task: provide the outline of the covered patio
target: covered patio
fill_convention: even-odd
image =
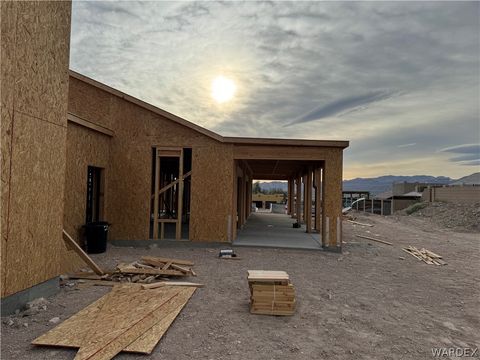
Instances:
[[[297,140],[291,141],[272,139],[240,139],[236,138],[233,153],[236,166],[234,187],[237,191],[234,197],[233,218],[236,224],[231,238],[236,245],[246,244],[260,246],[311,248],[320,248],[331,251],[341,251],[341,229],[342,153],[348,142],[307,140]],[[252,188],[253,180],[282,180],[288,182],[286,215],[278,216],[272,214],[265,217],[252,211]],[[293,228],[292,223],[300,224],[300,228]]]
[[[234,246],[247,246],[270,247],[298,249],[302,249],[321,250],[322,248],[319,235],[315,233],[307,233],[304,225],[300,228],[293,228],[293,223],[297,222],[290,215],[263,212],[250,213],[248,220],[243,227],[238,233],[237,238],[233,243]]]

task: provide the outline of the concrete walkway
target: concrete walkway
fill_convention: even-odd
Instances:
[[[297,228],[293,228],[292,225],[296,220],[287,215],[271,213],[252,213],[245,224],[243,229],[239,230],[237,238],[233,243],[234,246],[250,246],[271,247],[284,248],[321,250],[320,235],[316,233],[309,234],[305,232],[305,227]]]

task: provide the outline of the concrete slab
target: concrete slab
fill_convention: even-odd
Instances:
[[[237,238],[233,243],[234,246],[252,246],[267,247],[301,249],[322,250],[320,238],[320,235],[316,233],[305,233],[305,226],[298,228],[293,228],[292,225],[296,220],[287,215],[272,213],[252,213],[245,224],[243,229],[239,230]]]

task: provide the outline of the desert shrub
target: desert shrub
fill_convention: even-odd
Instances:
[[[405,211],[408,215],[410,215],[426,207],[427,205],[428,204],[423,202],[420,202],[413,204],[406,208]]]

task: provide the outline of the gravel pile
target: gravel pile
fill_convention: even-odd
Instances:
[[[411,214],[410,216],[419,217],[430,218],[432,222],[444,227],[452,229],[456,231],[475,232],[480,232],[480,203],[471,204],[453,203],[435,202],[427,204],[427,206]]]

